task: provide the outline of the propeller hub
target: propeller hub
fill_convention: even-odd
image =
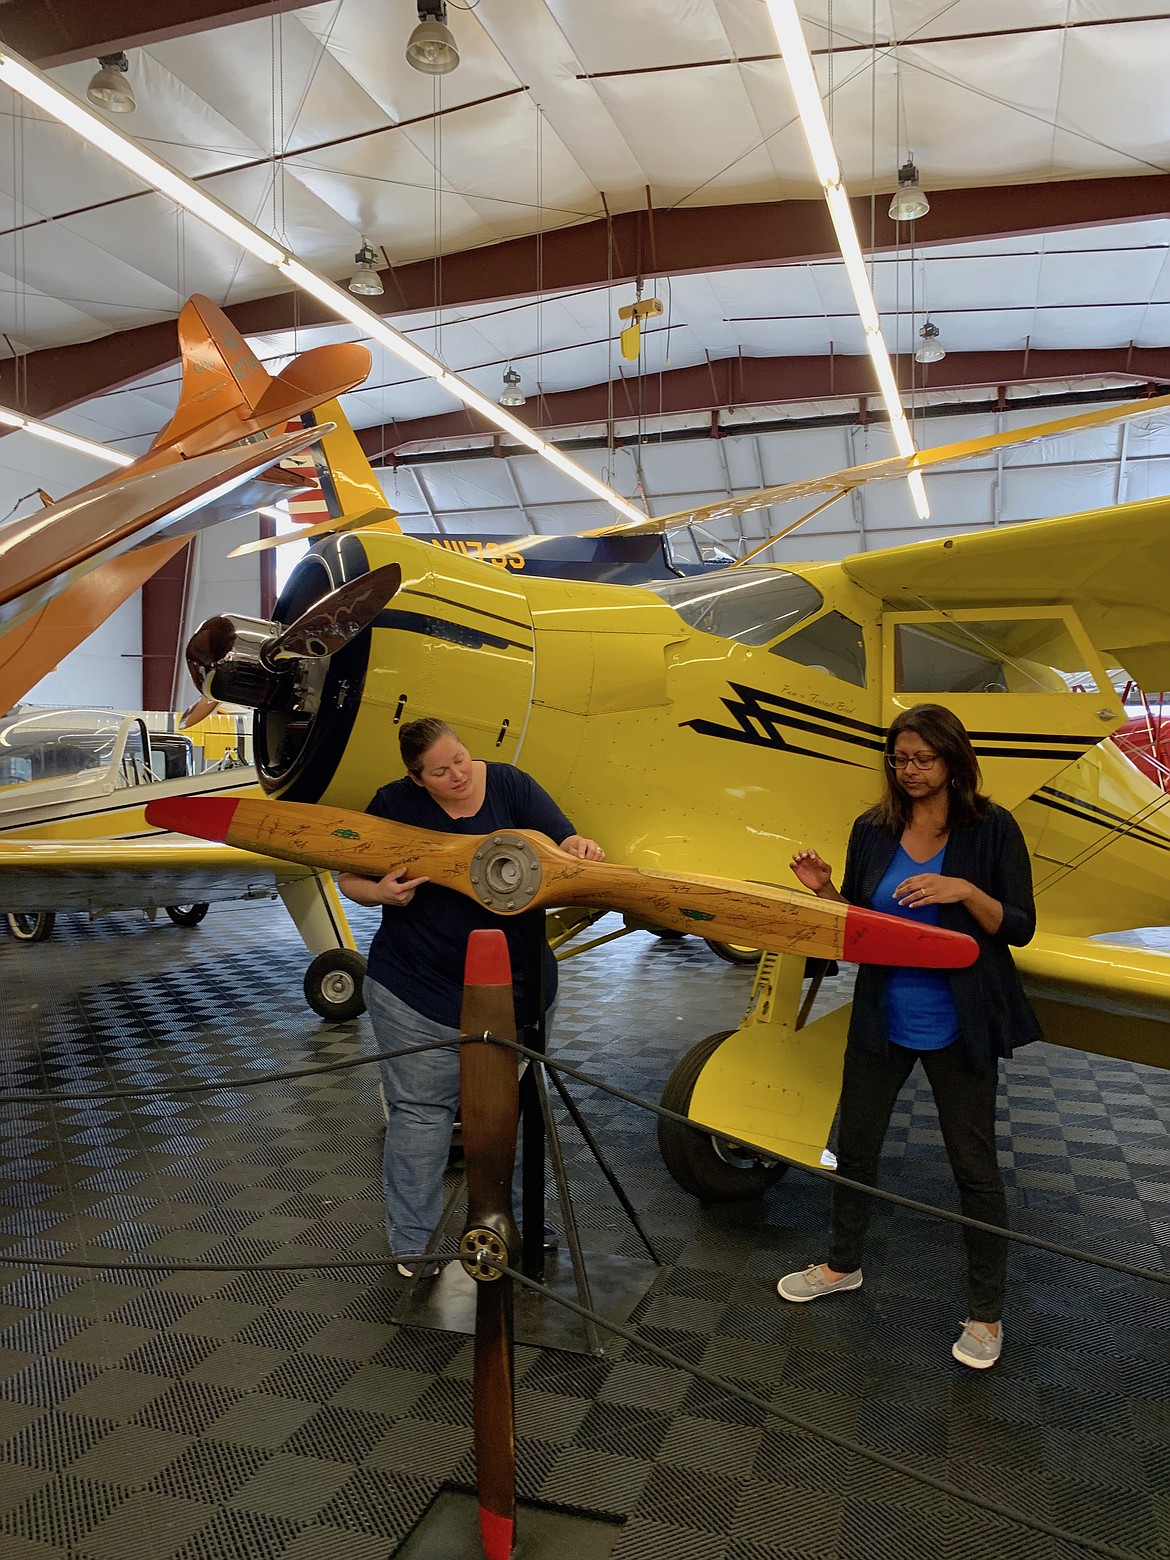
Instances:
[[[460,1239],[459,1252],[461,1263],[467,1273],[478,1282],[492,1282],[504,1277],[501,1267],[509,1262],[509,1248],[501,1234],[493,1228],[481,1226],[467,1229]]]
[[[539,857],[531,845],[520,836],[503,833],[487,837],[472,856],[470,864],[470,882],[482,906],[498,914],[516,913],[528,907],[540,888],[542,871]]]

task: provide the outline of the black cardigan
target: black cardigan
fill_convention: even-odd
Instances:
[[[973,966],[948,972],[957,1011],[961,1042],[974,1069],[981,1072],[997,1058],[1010,1056],[1014,1048],[1040,1037],[1040,1027],[1024,996],[1008,945],[1026,945],[1034,935],[1036,921],[1029,853],[1018,825],[1010,813],[992,802],[982,821],[951,832],[943,858],[942,875],[966,879],[1003,904],[1003,921],[997,934],[989,935],[963,905],[938,905],[938,925],[973,936],[980,945],[980,956]],[[869,812],[856,820],[849,839],[841,895],[851,904],[867,907],[897,851],[900,836],[880,827]],[[884,998],[888,970],[878,966],[859,966],[848,1042],[884,1054],[888,1041]]]

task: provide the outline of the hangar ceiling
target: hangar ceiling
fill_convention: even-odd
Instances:
[[[761,0],[488,0],[448,8],[461,63],[448,77],[420,76],[402,58],[414,0],[325,0],[308,6],[161,0],[148,13],[122,0],[13,0],[0,8],[0,36],[81,96],[99,54],[125,47],[138,107],[118,123],[322,271],[344,279],[363,237],[383,252],[385,293],[374,304],[491,396],[512,363],[530,400],[519,415],[585,447],[575,457],[660,512],[697,498],[886,453],[861,336]],[[1016,405],[1170,383],[1170,186],[1163,62],[1170,54],[1170,12],[1137,0],[818,0],[801,6],[887,333],[922,444],[963,436],[973,420],[924,420],[951,402],[1011,421]],[[219,301],[274,363],[315,342],[357,332],[325,322],[313,301],[272,293],[271,274],[4,92],[0,155],[0,399],[135,452],[162,426],[175,397],[173,320],[184,297],[197,289]],[[398,464],[387,483],[417,528],[564,529],[608,518],[525,455],[508,458],[446,393],[377,350],[370,382],[345,403],[371,454]],[[1018,478],[1009,494],[996,464],[966,511],[989,523],[1165,490],[1170,443],[1143,429],[1009,461]],[[641,283],[665,303],[634,364],[618,356],[616,310]],[[932,208],[911,230],[885,215],[897,168],[912,152]],[[909,508],[868,494],[821,532],[868,543],[885,510],[907,527]],[[45,465],[25,435],[2,441],[10,503]],[[924,370],[912,353],[926,318],[938,325],[948,357]],[[945,478],[931,483],[938,524],[955,523],[943,500]],[[56,485],[94,472],[55,464]]]

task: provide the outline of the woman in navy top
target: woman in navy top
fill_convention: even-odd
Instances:
[[[370,947],[364,993],[379,1050],[459,1038],[465,956],[469,932],[478,928],[503,928],[510,946],[518,1027],[529,1018],[525,984],[539,974],[526,968],[526,933],[541,910],[500,918],[462,894],[401,870],[374,880],[350,873],[339,874],[339,889],[355,903],[382,909],[382,921]],[[439,719],[421,719],[402,726],[398,743],[407,775],[379,789],[366,810],[374,816],[439,832],[481,835],[498,829],[529,828],[548,835],[566,851],[587,861],[605,859],[598,843],[580,836],[549,795],[526,773],[510,765],[473,760],[455,730]],[[442,1183],[459,1096],[459,1048],[452,1046],[379,1063],[388,1116],[382,1167],[391,1252],[418,1253],[427,1248],[442,1211]],[[550,1006],[556,994],[556,964],[545,944],[545,1002]],[[434,1271],[408,1261],[397,1268],[404,1278]]]
[[[833,885],[831,867],[813,850],[800,851],[791,863],[798,880],[819,895],[968,933],[980,943],[980,958],[966,970],[950,972],[868,966],[858,972],[846,1051],[838,1130],[838,1173],[872,1186],[897,1093],[920,1059],[929,1080],[964,1215],[1006,1227],[1006,1201],[996,1154],[995,1129],[998,1059],[1040,1034],[1015,972],[1008,945],[1025,945],[1035,932],[1035,912],[1028,850],[1013,816],[981,794],[979,766],[967,732],[953,713],[939,705],[919,705],[896,717],[885,736],[886,788],[882,802],[854,822],[840,893]],[[968,1318],[951,1352],[958,1361],[981,1370],[994,1364],[1001,1351],[1006,1241],[967,1226]],[[784,1299],[802,1302],[862,1287],[861,1254],[873,1199],[840,1184],[834,1188],[828,1260],[782,1278],[777,1289]]]

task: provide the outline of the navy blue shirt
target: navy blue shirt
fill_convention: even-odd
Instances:
[[[912,967],[890,968],[884,994],[888,1040],[913,1051],[943,1049],[956,1039],[959,1029],[957,1009],[946,972]],[[871,899],[871,909],[935,927],[940,920],[937,905],[915,907],[898,902],[893,892],[907,877],[921,873],[941,873],[945,848],[919,864],[900,843],[890,865],[885,871]]]
[[[521,1025],[529,1014],[526,989],[526,962],[545,918],[542,909],[501,918],[454,890],[428,882],[420,886],[408,905],[382,907],[382,921],[369,951],[367,974],[417,1013],[451,1028],[459,1028],[462,1002],[464,964],[469,933],[474,929],[501,928],[505,933],[511,954],[517,1021]],[[488,762],[484,804],[474,816],[451,818],[423,787],[407,776],[380,789],[365,810],[372,815],[407,825],[450,834],[482,835],[498,829],[521,828],[539,831],[559,844],[576,830],[550,797],[529,775],[511,765]],[[557,968],[550,949],[544,944],[546,1006],[552,1003],[557,987]]]

